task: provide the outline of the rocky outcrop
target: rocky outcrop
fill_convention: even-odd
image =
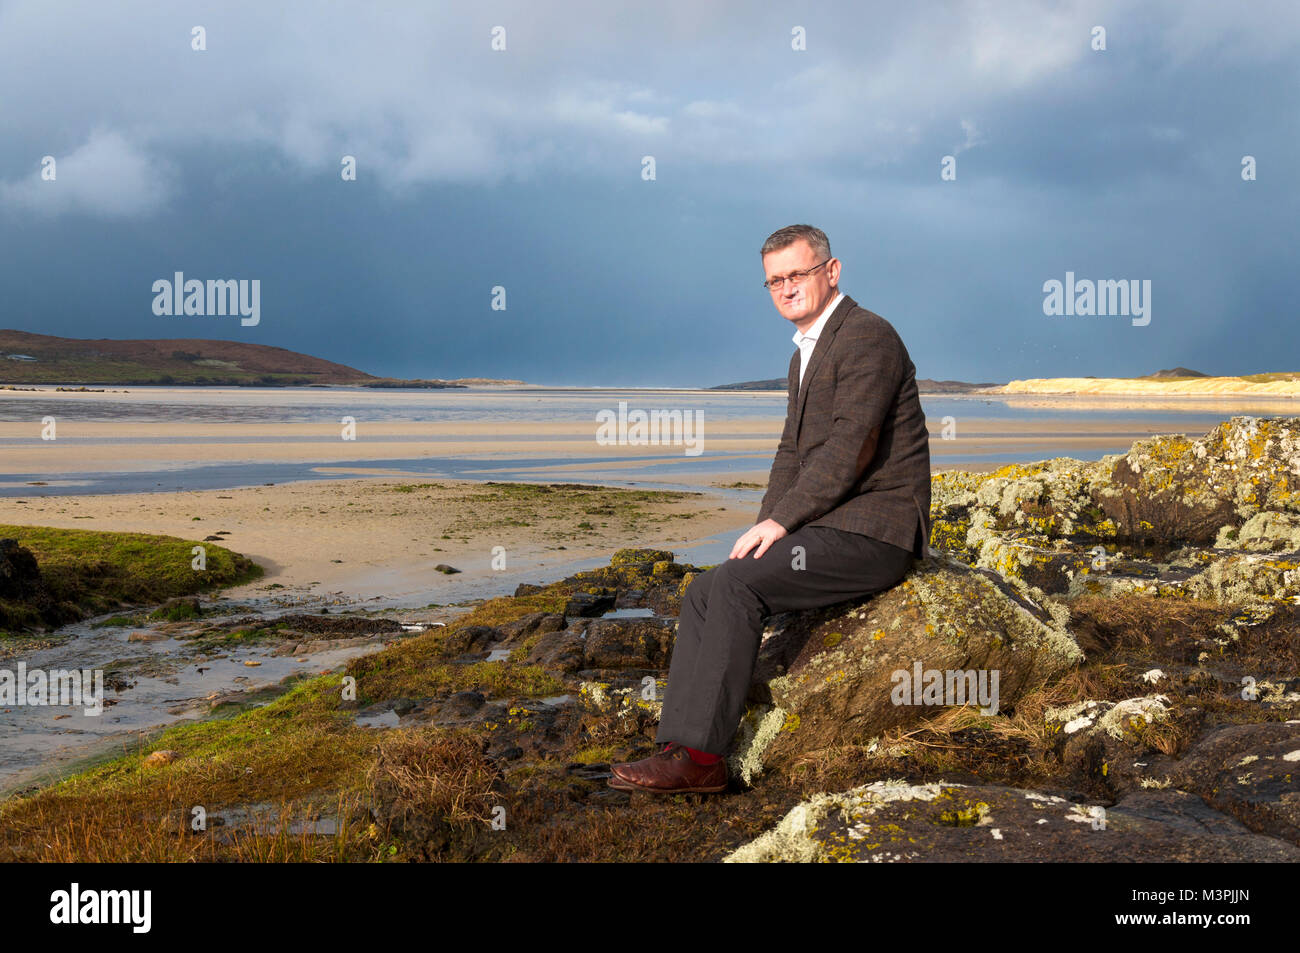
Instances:
[[[1113,701],[1090,699],[1058,708],[1049,708],[1045,713],[1045,726],[1051,742],[1050,753],[1065,769],[1072,784],[1097,796],[1116,798],[1139,788],[1167,786],[1158,778],[1170,759],[1162,755],[1180,751],[1181,736],[1170,698],[1162,693]]]
[[[1172,776],[1133,789],[1113,802],[1080,803],[1049,794],[1000,786],[947,783],[910,784],[896,780],[879,781],[839,793],[822,794],[794,807],[778,825],[727,857],[727,861],[1043,861],[1146,860],[1207,861],[1295,861],[1300,859],[1300,721],[1229,726],[1212,732],[1172,766]],[[1156,695],[1115,704],[1087,702],[1048,715],[1080,753],[1096,745],[1117,763],[1127,744],[1131,755],[1143,732],[1167,719],[1166,697]]]
[[[1020,595],[998,577],[938,554],[918,563],[899,585],[873,597],[817,611],[774,616],[761,646],[751,695],[760,703],[747,714],[732,766],[746,783],[767,766],[787,766],[802,755],[841,744],[865,742],[890,728],[915,722],[936,713],[937,707],[972,703],[992,714],[1082,660],[1083,653],[1058,619]]]
[[[1253,833],[1245,825],[1209,809],[1199,797],[1179,791],[1138,792],[1111,806],[1073,802],[1059,796],[995,785],[971,785],[943,782],[916,784],[886,779],[837,793],[821,794],[794,807],[776,827],[727,856],[726,862],[808,862],[812,861],[881,862],[1075,862],[1079,861],[1286,862],[1300,861],[1300,847]]]
[[[1261,418],[1238,416],[1194,440],[1178,433],[1135,442],[1129,452],[1088,462],[1064,458],[1005,467],[990,474],[943,472],[932,479],[932,545],[972,564],[995,571],[1031,595],[1071,597],[1091,593],[1148,593],[1270,605],[1300,598],[1300,418]]]
[[[1284,722],[1225,726],[1212,732],[1204,738],[1178,762],[1172,773],[1171,784],[1201,796],[1210,806],[1234,817],[1250,829],[1278,836],[1300,846],[1300,719]]]

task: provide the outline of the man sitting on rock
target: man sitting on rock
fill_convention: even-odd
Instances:
[[[929,536],[930,464],[927,429],[910,356],[893,325],[837,290],[842,263],[831,256],[827,235],[809,225],[792,225],[774,232],[760,249],[768,288],[779,313],[797,328],[788,377],[788,412],[756,524],[737,539],[728,559],[694,579],[683,597],[657,740],[661,751],[640,761],[614,764],[609,784],[617,789],[667,794],[723,792],[729,780],[725,754],[742,716],[766,615],[815,608],[876,593],[900,582],[916,558],[924,558]]]

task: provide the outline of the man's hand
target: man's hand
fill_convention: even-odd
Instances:
[[[758,546],[753,558],[760,558],[774,542],[788,535],[786,530],[782,525],[771,519],[767,519],[751,528],[739,538],[734,545],[729,558],[743,558],[753,547]]]

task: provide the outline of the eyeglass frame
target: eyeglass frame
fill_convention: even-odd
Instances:
[[[763,282],[763,287],[771,292],[784,287],[786,282],[792,282],[797,285],[806,280],[817,270],[833,260],[833,256],[807,270],[793,272],[787,275],[774,277]],[[773,285],[777,280],[780,285]]]

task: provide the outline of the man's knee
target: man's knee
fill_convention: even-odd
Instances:
[[[683,601],[690,602],[702,609],[706,606],[716,571],[717,566],[696,575],[683,594]]]
[[[764,594],[771,585],[771,564],[747,556],[723,561],[709,571],[711,578],[709,592],[712,599],[722,599],[732,602],[752,602],[763,604]]]

